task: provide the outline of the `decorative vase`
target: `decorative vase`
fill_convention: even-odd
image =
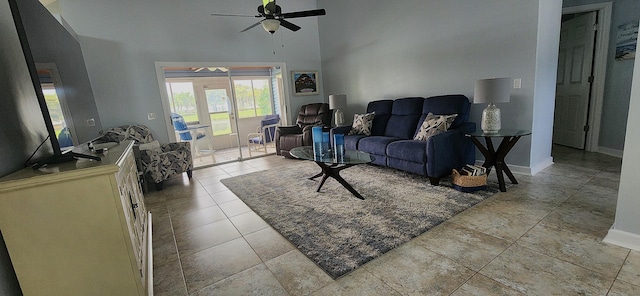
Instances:
[[[336,126],[340,126],[344,125],[344,114],[342,110],[341,109],[337,109],[334,114],[335,120],[335,124]]]
[[[483,110],[482,115],[481,128],[484,133],[491,134],[498,133],[501,128],[501,116],[500,109],[496,107],[492,102]]]

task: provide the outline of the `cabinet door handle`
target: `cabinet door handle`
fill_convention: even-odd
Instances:
[[[135,220],[137,219],[136,214],[136,213],[135,209],[138,208],[138,203],[134,203],[132,198],[131,193],[129,194],[131,205],[134,221]]]

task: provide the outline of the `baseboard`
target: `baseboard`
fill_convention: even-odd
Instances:
[[[619,158],[622,158],[623,156],[623,150],[614,149],[600,146],[598,146],[597,151],[599,153]]]
[[[619,230],[611,228],[608,233],[603,240],[603,242],[616,245],[627,248],[635,250],[640,251],[640,235]]]
[[[550,157],[540,163],[532,167],[530,173],[532,175],[534,175],[542,171],[548,167],[554,164],[553,159],[553,157]]]
[[[532,169],[528,167],[522,166],[517,165],[507,164],[512,173],[516,174],[525,175],[531,175]],[[475,165],[481,166],[484,162],[484,160],[476,160],[475,163]]]

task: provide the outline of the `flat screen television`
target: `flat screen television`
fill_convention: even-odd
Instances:
[[[41,156],[33,164],[33,168],[38,168],[47,164],[71,161],[81,158],[100,160],[99,157],[75,153],[69,149],[63,150],[58,139],[59,132],[57,132],[48,107],[42,87],[43,83],[39,78],[37,65],[42,64],[54,65],[64,74],[63,81],[56,86],[63,93],[67,94],[67,101],[68,109],[75,109],[79,112],[69,111],[75,117],[90,117],[94,124],[90,126],[79,124],[74,124],[73,120],[80,122],[85,122],[76,118],[68,118],[66,125],[75,126],[74,132],[75,142],[80,143],[98,136],[100,125],[96,107],[79,43],[37,0],[8,0],[22,48],[40,110],[31,110],[43,117],[48,137],[38,146],[31,156],[37,155]],[[31,160],[27,160],[27,165],[31,164]]]

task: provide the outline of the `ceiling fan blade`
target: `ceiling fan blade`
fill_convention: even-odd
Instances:
[[[290,30],[294,31],[295,32],[302,28],[294,24],[283,19],[280,19],[280,25]]]
[[[280,18],[296,18],[303,17],[316,16],[325,15],[326,11],[323,9],[318,9],[314,10],[301,11],[286,13],[280,14]]]
[[[258,22],[248,27],[241,31],[239,32],[244,32],[249,30],[259,25],[260,23],[261,25],[261,21],[259,22]]]
[[[243,17],[262,17],[259,15],[249,15],[231,14],[227,14],[215,13],[211,13],[212,16],[226,16]]]

